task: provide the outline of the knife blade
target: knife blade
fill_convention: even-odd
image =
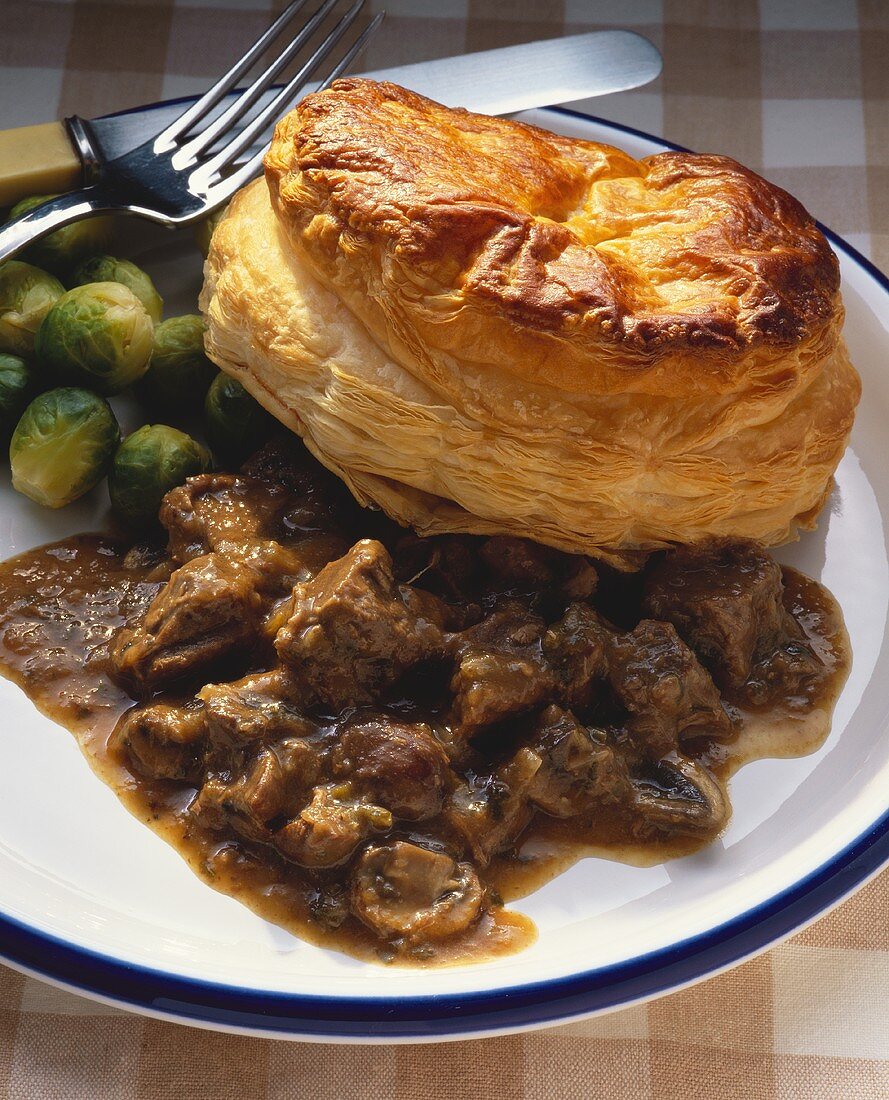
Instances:
[[[658,77],[662,63],[660,53],[650,41],[632,31],[605,30],[533,42],[359,74],[372,79],[392,81],[452,107],[462,107],[488,114],[508,114],[539,106],[613,93],[642,85]],[[85,164],[61,122],[0,131],[0,205],[8,205],[29,194],[71,190],[81,182]],[[137,147],[178,117],[198,95],[115,113],[87,121],[84,128],[99,162],[114,158]],[[238,93],[233,91],[207,119],[209,123]],[[260,108],[277,92],[274,87],[261,99]]]

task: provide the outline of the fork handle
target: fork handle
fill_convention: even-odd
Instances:
[[[0,228],[0,263],[11,257],[28,244],[54,230],[98,213],[104,213],[119,208],[99,185],[60,195],[38,206]]]
[[[10,205],[24,196],[71,190],[82,182],[82,165],[72,146],[71,140],[64,124],[59,121],[0,131],[0,163],[3,167],[0,173],[0,206]]]

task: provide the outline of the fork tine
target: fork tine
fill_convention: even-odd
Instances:
[[[201,174],[210,179],[215,172],[220,171],[227,165],[261,133],[277,115],[283,112],[284,107],[294,96],[335,46],[363,8],[365,0],[356,0],[311,56],[295,75],[252,121],[240,130],[231,142],[201,166]],[[328,79],[328,83],[348,66],[363,46],[382,18],[382,12],[365,30]]]
[[[363,49],[369,39],[382,22],[385,16],[385,10],[376,15],[362,32],[328,77],[317,86],[316,92],[325,90],[330,84],[345,72]]]
[[[178,169],[187,167],[202,151],[210,146],[253,106],[279,73],[312,35],[338,0],[325,0],[281,53],[225,111],[203,130],[179,149],[172,158],[173,166]]]
[[[293,0],[280,15],[228,71],[202,96],[170,125],[158,134],[154,144],[158,150],[169,145],[174,138],[185,132],[218,104],[278,36],[284,28],[305,5],[308,0]]]
[[[255,154],[234,173],[209,189],[207,195],[212,209],[222,204],[255,175],[261,167],[267,149],[267,145]],[[385,12],[379,12],[362,32],[328,77],[315,89],[321,91],[346,71],[364,47],[369,39],[377,29],[384,18]],[[276,99],[276,104],[287,92],[291,99],[293,92],[288,85]]]

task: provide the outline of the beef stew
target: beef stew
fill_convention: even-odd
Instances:
[[[627,580],[584,559],[518,539],[447,536],[423,540],[363,509],[293,440],[272,443],[235,474],[202,474],[168,494],[160,511],[164,539],[133,547],[111,537],[78,536],[0,565],[0,663],[44,710],[74,730],[94,766],[134,812],[177,846],[204,879],[304,937],[364,957],[421,965],[466,960],[518,949],[534,937],[532,925],[503,905],[586,853],[649,862],[692,851],[715,837],[728,821],[727,777],[747,756],[807,752],[823,738],[850,660],[841,616],[829,593],[751,544],[730,541],[654,555],[640,576]]]

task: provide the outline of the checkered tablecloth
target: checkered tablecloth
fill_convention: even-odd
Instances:
[[[0,1100],[287,1100],[312,1096],[312,1100],[593,1100],[713,1100],[887,1100],[889,1091],[889,878],[886,873],[833,913],[768,954],[688,991],[593,1021],[514,1037],[432,1047],[326,1047],[231,1037],[170,1025],[107,1009],[0,968]],[[664,53],[664,73],[655,85],[585,104],[595,114],[653,132],[698,150],[729,153],[793,192],[823,221],[889,269],[889,0],[540,0],[370,0],[369,7],[386,6],[388,18],[361,65],[372,68],[607,26],[633,27],[652,38]],[[87,116],[203,89],[269,19],[269,0],[190,0],[105,3],[0,0],[0,128],[77,113]]]

